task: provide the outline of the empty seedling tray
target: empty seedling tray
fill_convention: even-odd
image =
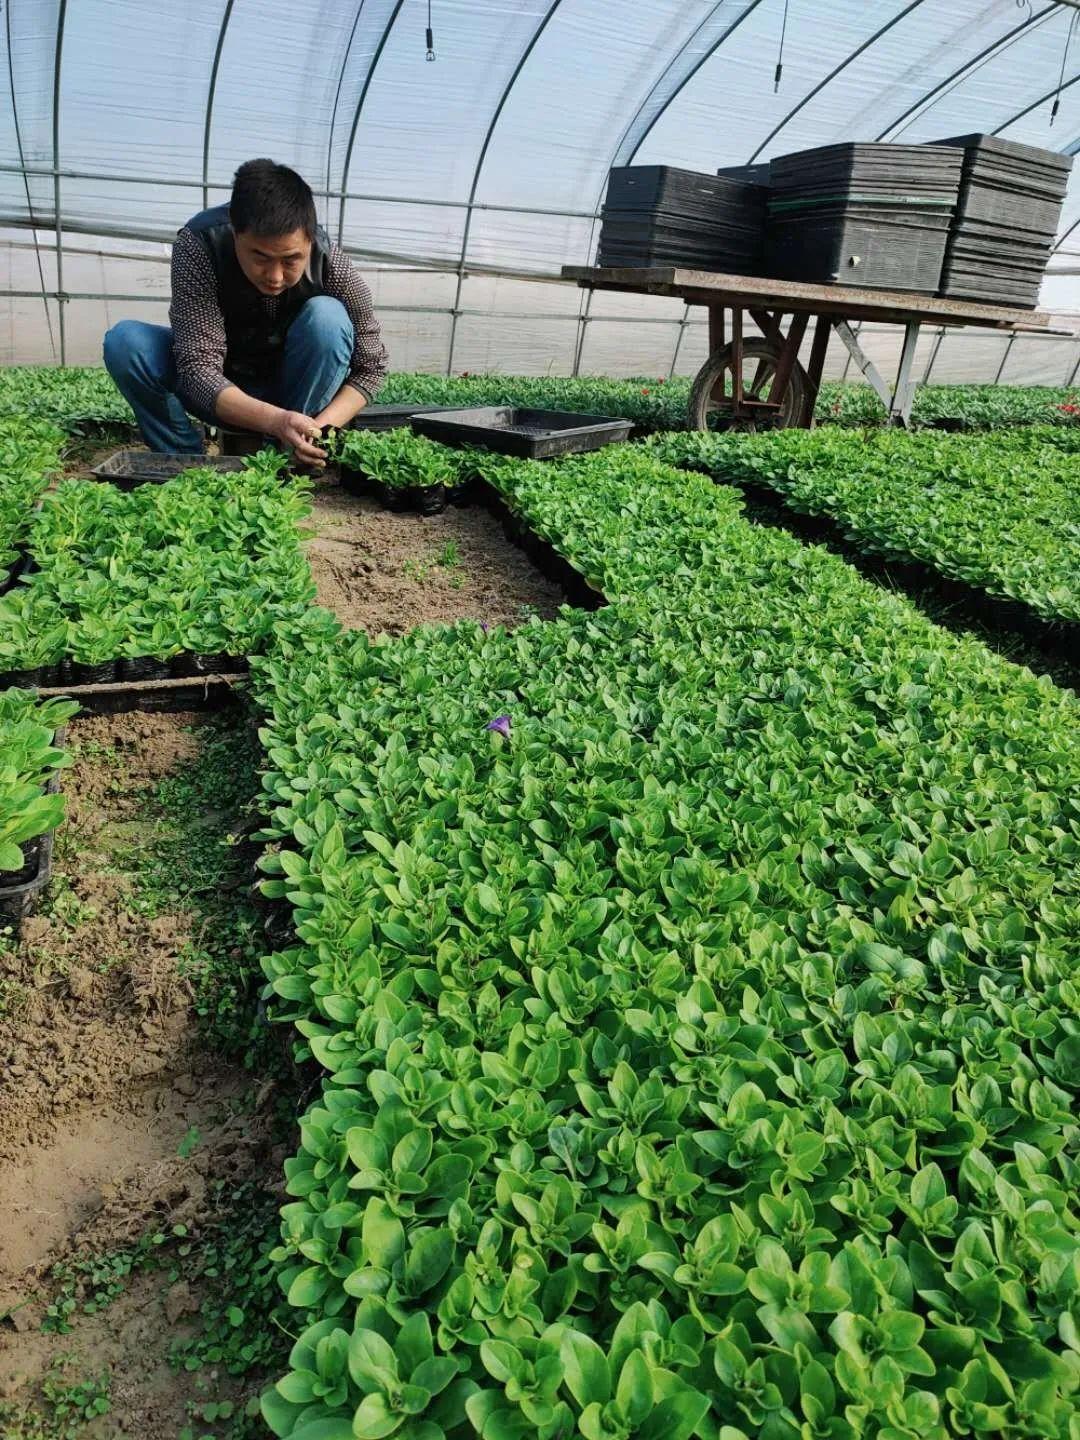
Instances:
[[[111,455],[91,471],[96,477],[126,487],[150,483],[163,483],[190,469],[197,468],[210,468],[226,472],[234,472],[243,469],[244,461],[240,456],[225,456],[213,457],[188,454],[155,452],[133,449],[122,449]]]
[[[630,420],[566,412],[502,406],[488,406],[415,416],[411,423],[415,432],[448,445],[472,445],[521,458],[542,459],[599,449],[608,444],[628,440],[633,424]]]

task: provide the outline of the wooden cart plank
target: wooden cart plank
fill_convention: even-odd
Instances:
[[[583,287],[672,296],[691,304],[739,306],[838,316],[845,319],[894,323],[932,322],[1009,330],[1044,331],[1050,329],[1050,317],[1044,312],[1013,309],[902,292],[819,285],[669,267],[611,268],[564,266],[561,275]]]

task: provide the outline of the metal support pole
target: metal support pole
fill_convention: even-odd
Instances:
[[[590,314],[591,306],[595,291],[591,288],[586,292],[584,303],[579,313],[572,376],[576,379],[579,375],[586,334],[587,326],[592,318]]]
[[[64,280],[63,275],[63,238],[61,212],[60,153],[60,100],[64,27],[66,18],[67,0],[60,0],[58,13],[54,68],[53,105],[53,127],[52,140],[54,176],[54,218],[56,241],[56,263],[60,361],[62,368],[67,362]]]
[[[946,333],[945,327],[941,327],[936,336],[922,380],[924,386],[929,384],[932,371],[945,337]]]
[[[204,210],[209,207],[208,186],[209,152],[214,101],[218,74],[223,47],[235,0],[226,0],[213,58],[204,123],[202,178],[202,206]]]
[[[688,303],[684,308],[684,314],[678,326],[673,353],[668,372],[668,380],[672,379],[674,376],[683,340],[689,321],[691,308]]]
[[[852,362],[855,358],[855,352],[847,342],[847,338],[841,333],[839,324],[836,328],[848,349],[848,358],[841,376],[841,383],[846,383]],[[858,321],[853,330],[844,321],[847,334],[857,342],[862,332],[862,323]],[[861,347],[856,346],[861,355]]]
[[[849,352],[849,365],[852,359],[882,401],[888,413],[892,411],[894,396],[874,364],[862,349],[856,334],[847,321],[839,320],[834,322],[834,328]],[[845,367],[845,378],[848,371]]]
[[[60,167],[60,178],[104,181],[113,184],[151,185],[187,189],[199,189],[202,183],[201,179],[111,172]],[[332,188],[326,192],[331,198],[444,209],[468,210],[468,202],[429,197],[352,191]],[[600,217],[593,211],[577,209],[498,204],[490,202],[475,202],[473,210],[563,218],[595,220]],[[10,173],[22,176],[52,178],[58,167],[23,165],[0,161],[0,174]],[[215,188],[229,188],[231,181],[209,182]]]
[[[906,428],[910,421],[915,389],[912,379],[913,364],[921,327],[919,322],[909,322],[906,327],[896,386],[890,407],[889,422]]]
[[[325,198],[325,227],[329,233],[331,225],[330,213],[331,193],[331,169],[332,165],[334,136],[343,85],[365,0],[358,0],[358,2],[348,40],[343,54],[342,61],[338,74],[328,136],[324,194]]]
[[[1012,349],[1016,339],[1015,331],[1010,337],[1003,353],[1002,358],[995,377],[994,384],[1000,384]]]

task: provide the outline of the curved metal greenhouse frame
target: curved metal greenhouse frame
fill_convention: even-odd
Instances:
[[[1,299],[3,362],[96,363],[101,330],[124,310],[166,318],[168,241],[191,212],[224,197],[237,162],[259,152],[295,165],[311,181],[327,224],[370,275],[396,368],[688,374],[699,366],[706,342],[705,326],[677,302],[579,293],[558,282],[560,266],[592,260],[607,171],[612,165],[666,163],[708,171],[846,139],[927,140],[979,130],[1073,154],[1080,144],[1080,0],[887,0],[653,0],[649,6],[616,6],[612,0],[505,0],[485,8],[454,0],[430,0],[436,63],[426,59],[427,0],[188,0],[182,7],[159,0],[8,0],[0,33],[8,77],[0,138],[0,217],[8,264]],[[1075,381],[1080,369],[1080,179],[1073,179],[1042,303],[1076,333],[1014,339],[964,332],[924,336],[923,378]],[[897,338],[866,326],[862,343],[887,353]]]

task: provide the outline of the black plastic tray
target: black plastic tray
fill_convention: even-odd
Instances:
[[[765,258],[769,273],[778,278],[818,283],[935,294],[940,286],[949,232],[947,213],[937,220],[905,212],[895,220],[847,211],[839,211],[830,216],[770,221]]]
[[[1000,138],[996,136],[976,133],[957,137],[950,137],[927,143],[937,147],[960,148],[971,154],[981,154],[1021,161],[1028,165],[1063,174],[1067,177],[1073,166],[1073,157],[1067,154]]]
[[[416,415],[411,423],[415,432],[446,444],[461,446],[472,445],[521,458],[541,459],[594,450],[628,439],[633,425],[631,420],[520,407],[489,406],[457,410],[437,415]]]
[[[412,404],[367,405],[345,428],[356,430],[372,430],[379,431],[407,427],[413,415],[436,413],[459,409],[461,406],[451,406]]]
[[[243,460],[237,456],[223,456],[215,457],[186,454],[153,452],[147,450],[121,449],[93,469],[94,476],[127,488],[147,483],[163,483],[190,469],[197,468],[209,468],[226,472],[235,472],[243,469]]]

